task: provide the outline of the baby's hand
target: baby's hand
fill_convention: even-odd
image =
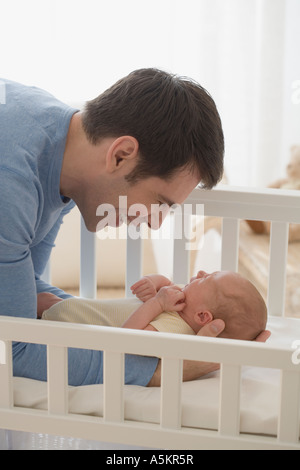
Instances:
[[[139,299],[144,302],[152,298],[156,295],[157,291],[154,284],[150,278],[144,277],[143,278],[131,286],[132,293]]]
[[[44,311],[47,310],[53,305],[63,300],[55,295],[51,293],[47,292],[45,292],[37,294],[37,318],[41,318]]]
[[[156,298],[159,302],[161,306],[163,311],[176,311],[178,312],[183,310],[185,306],[184,299],[185,301],[185,295],[182,291],[178,286],[168,286],[160,289],[160,291],[156,294]]]

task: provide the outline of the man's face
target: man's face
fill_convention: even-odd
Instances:
[[[127,196],[127,223],[142,220],[152,229],[158,229],[161,225],[165,216],[173,205],[182,204],[198,183],[198,179],[187,172],[182,170],[171,179],[167,181],[157,177],[150,177],[140,181],[128,188]],[[118,216],[122,212],[122,207],[116,206]],[[158,211],[164,205],[163,211]]]
[[[101,197],[102,201],[99,207],[103,204],[110,204],[114,207],[116,216],[110,226],[120,226],[126,218],[128,223],[134,223],[135,220],[143,220],[150,228],[157,229],[161,224],[163,220],[162,215],[158,216],[159,210],[159,206],[163,204],[168,208],[175,204],[181,204],[198,184],[199,179],[189,171],[183,170],[179,170],[172,178],[167,181],[157,177],[151,177],[141,180],[134,184],[129,184],[124,178],[119,182],[112,181],[112,183],[106,192],[105,197]],[[96,212],[88,227],[89,230],[94,231],[92,226],[95,226],[105,217],[103,211],[99,210],[96,218]],[[166,210],[163,214],[166,215]]]

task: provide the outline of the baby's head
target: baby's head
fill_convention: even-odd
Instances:
[[[235,339],[249,340],[253,340],[265,329],[267,321],[267,309],[264,300],[258,291],[251,282],[236,273],[225,271],[221,271],[208,274],[203,271],[199,271],[195,277],[184,288],[186,306],[181,314],[182,318],[191,326],[196,333],[206,324],[213,320],[218,319],[224,320],[226,326],[225,329],[219,337]]]

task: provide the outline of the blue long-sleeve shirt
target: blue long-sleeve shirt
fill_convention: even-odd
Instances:
[[[12,82],[1,80],[5,85],[5,104],[0,104],[0,267],[0,311],[8,315],[36,318],[36,293],[47,289],[39,279],[43,272],[47,262],[63,217],[75,204],[71,201],[64,203],[60,194],[60,175],[66,138],[71,118],[76,110],[57,101],[49,94],[39,89],[26,87]],[[55,292],[63,296],[63,292]]]
[[[71,119],[76,110],[62,103],[45,91],[6,80],[0,79],[1,90],[5,97],[0,104],[0,315],[30,318],[37,318],[37,293],[49,291],[63,298],[69,297],[62,291],[45,283],[40,279],[48,260],[63,218],[75,205],[73,201],[67,200],[60,193],[60,177],[66,140]],[[69,384],[76,385],[102,382],[102,352],[69,350]],[[44,346],[31,344],[14,343],[14,375],[23,376],[40,380],[47,380],[46,351]],[[157,360],[150,358],[144,358],[144,362],[134,356],[127,356],[126,382],[147,385],[157,365]]]

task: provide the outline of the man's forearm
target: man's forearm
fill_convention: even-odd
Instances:
[[[190,361],[186,360],[188,361],[184,361],[183,366],[183,380],[184,382],[198,379],[211,372],[213,372],[219,369],[220,368],[220,364],[204,362]]]
[[[198,379],[211,372],[218,370],[220,367],[220,365],[215,363],[200,362],[194,361],[183,361],[183,380],[184,382]],[[161,360],[159,360],[158,365],[154,374],[147,387],[161,387]]]

